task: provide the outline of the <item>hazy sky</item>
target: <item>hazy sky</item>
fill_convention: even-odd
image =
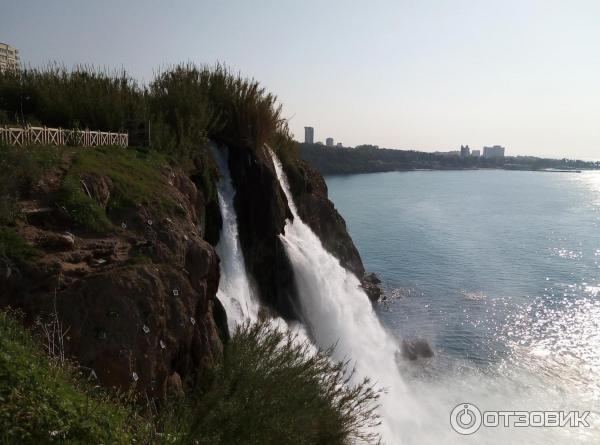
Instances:
[[[19,47],[23,61],[36,66],[54,60],[68,64],[83,63],[125,68],[137,77],[149,80],[157,67],[182,61],[209,63],[220,61],[258,80],[279,96],[296,137],[302,140],[304,125],[314,126],[317,141],[330,136],[348,145],[370,143],[388,147],[420,150],[455,149],[464,143],[479,149],[482,145],[501,144],[507,147],[507,154],[525,154],[600,159],[600,1],[455,0],[321,1],[306,0],[242,1],[64,1],[0,0],[0,40]]]

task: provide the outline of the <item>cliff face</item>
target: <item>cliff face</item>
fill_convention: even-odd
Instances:
[[[285,227],[285,219],[292,217],[285,195],[279,184],[269,155],[266,150],[252,150],[246,147],[230,147],[230,167],[236,186],[236,209],[238,213],[240,236],[248,269],[255,280],[263,300],[286,318],[298,318],[297,299],[291,266],[279,238]],[[327,187],[321,174],[304,161],[297,160],[293,167],[284,166],[300,216],[320,238],[327,250],[339,259],[342,265],[357,276],[371,299],[376,300],[381,292],[376,277],[366,275],[361,258],[347,230],[345,222],[327,196]]]
[[[131,152],[70,150],[58,166],[50,169],[33,185],[27,199],[20,202],[25,215],[14,229],[25,242],[37,250],[37,257],[18,265],[5,260],[0,276],[0,305],[23,309],[29,321],[55,331],[60,327],[64,336],[64,354],[73,358],[103,385],[125,389],[134,384],[137,390],[152,397],[164,398],[169,392],[180,392],[182,380],[197,380],[219,359],[227,332],[226,316],[216,297],[219,280],[219,260],[213,248],[218,241],[221,218],[214,198],[209,200],[202,191],[214,186],[214,178],[206,177],[207,165],[196,165],[192,181],[185,171]],[[274,313],[288,319],[299,319],[293,271],[280,239],[287,218],[292,218],[285,194],[280,187],[269,152],[233,145],[230,149],[229,166],[236,189],[235,201],[240,238],[248,271],[264,303],[264,317]],[[327,189],[323,177],[307,164],[299,161],[292,169],[287,168],[291,186],[300,215],[345,267],[364,280],[364,267],[343,220],[327,197]],[[65,183],[75,183],[69,200],[60,199]],[[55,332],[47,342],[58,341],[59,333]],[[100,226],[97,220],[103,218],[108,227]]]
[[[220,307],[215,299],[219,278],[218,259],[211,245],[204,241],[200,230],[205,203],[204,196],[183,172],[165,166],[156,172],[156,184],[160,186],[165,198],[176,204],[174,212],[161,215],[152,204],[139,202],[121,214],[115,228],[104,234],[95,234],[73,224],[55,200],[58,187],[70,165],[46,174],[33,188],[32,199],[22,204],[28,214],[27,221],[19,223],[15,230],[39,252],[35,260],[15,267],[7,266],[0,275],[0,305],[21,308],[29,319],[56,329],[58,320],[64,334],[64,353],[74,357],[93,376],[97,376],[101,384],[125,389],[134,383],[137,390],[150,396],[164,397],[168,391],[180,392],[182,379],[197,379],[222,353],[222,345],[215,317]],[[99,172],[82,176],[85,188],[95,202],[106,208],[116,189],[110,177]]]
[[[243,250],[247,269],[264,303],[286,319],[297,319],[298,315],[296,294],[292,268],[279,237],[283,232],[286,219],[292,217],[285,195],[279,184],[270,156],[264,149],[256,150],[241,146],[231,145],[229,149],[229,166],[236,190],[235,205],[237,211],[240,240]]]

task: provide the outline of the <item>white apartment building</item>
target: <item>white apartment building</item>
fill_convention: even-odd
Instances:
[[[20,70],[20,64],[19,51],[14,47],[10,45],[0,42],[0,72],[8,71],[9,70],[16,71]]]
[[[501,146],[497,145],[495,145],[490,147],[486,146],[483,147],[483,157],[486,158],[503,158],[505,155],[505,148]]]

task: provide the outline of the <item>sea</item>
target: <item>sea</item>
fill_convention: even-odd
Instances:
[[[374,309],[386,330],[398,341],[424,339],[431,345],[435,356],[411,361],[399,357],[395,358],[408,392],[406,402],[418,418],[402,432],[402,443],[426,444],[447,443],[520,443],[543,444],[600,443],[600,172],[543,172],[491,170],[464,171],[418,171],[326,176],[329,196],[345,220],[367,270],[380,276],[386,296]]]

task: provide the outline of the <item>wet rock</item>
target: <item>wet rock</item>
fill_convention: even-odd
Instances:
[[[402,356],[407,359],[412,361],[416,360],[420,357],[425,358],[429,358],[434,356],[434,353],[431,347],[427,341],[423,339],[415,339],[411,340],[402,340],[401,350]]]
[[[283,232],[286,219],[292,217],[285,195],[279,184],[270,156],[262,149],[257,150],[251,147],[229,144],[229,165],[236,192],[234,203],[237,211],[239,234],[247,269],[254,280],[264,303],[274,309],[278,314],[287,319],[297,319],[298,315],[296,310],[297,300],[292,267],[279,237]]]
[[[375,273],[368,273],[364,275],[361,283],[363,288],[365,292],[369,297],[373,301],[379,301],[383,293],[380,285],[381,281]]]

